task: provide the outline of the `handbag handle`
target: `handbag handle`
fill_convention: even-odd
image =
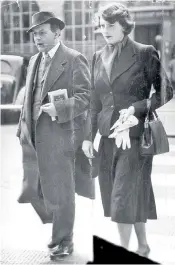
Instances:
[[[151,108],[151,99],[149,99],[151,98],[147,99],[147,112],[146,119],[144,120],[149,121],[149,117]],[[159,118],[155,110],[153,111],[152,112],[156,119],[160,119]]]

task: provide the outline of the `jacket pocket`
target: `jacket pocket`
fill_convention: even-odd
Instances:
[[[72,120],[64,123],[61,123],[59,124],[62,129],[69,130],[74,130],[81,129],[83,125],[84,127],[86,122],[87,116],[87,114],[85,113],[83,113]]]

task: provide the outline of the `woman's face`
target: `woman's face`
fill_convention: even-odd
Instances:
[[[123,40],[124,36],[123,27],[117,21],[113,24],[110,24],[110,23],[106,21],[101,18],[100,22],[101,26],[101,32],[103,36],[108,44],[114,44]]]

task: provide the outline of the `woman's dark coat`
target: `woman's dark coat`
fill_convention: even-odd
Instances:
[[[155,91],[151,99],[151,109],[154,110],[158,108],[170,100],[173,96],[172,87],[164,71],[161,67],[157,52],[154,47],[150,45],[146,45],[133,41],[129,38],[119,58],[114,60],[114,63],[112,69],[110,83],[105,68],[102,61],[103,52],[105,48],[98,52],[94,55],[92,77],[92,96],[91,105],[92,137],[94,138],[98,128],[101,135],[108,136],[110,132],[111,125],[118,119],[120,110],[127,108],[133,105],[135,109],[135,115],[139,120],[139,124],[136,126],[130,129],[130,137],[140,137],[142,133],[144,120],[147,109],[146,99],[148,98],[153,84]]]
[[[103,62],[103,56],[105,52],[106,46],[100,51],[96,52],[93,59],[92,74],[91,122],[92,132],[89,131],[88,139],[94,140],[96,134],[98,129],[102,137],[99,148],[99,181],[104,211],[104,216],[111,217],[114,222],[125,223],[146,222],[147,219],[155,219],[157,218],[155,201],[151,182],[152,156],[144,157],[140,155],[140,138],[142,134],[144,122],[147,110],[147,100],[149,97],[152,86],[154,87],[155,91],[151,98],[151,109],[155,110],[170,100],[173,96],[172,87],[164,71],[161,67],[157,52],[153,46],[145,45],[136,42],[128,38],[126,44],[123,48],[119,57],[115,57],[112,67],[111,76],[109,81]],[[134,106],[135,114],[139,121],[138,125],[130,128],[131,149],[123,150],[121,148],[117,148],[113,139],[109,139],[110,129],[119,117],[119,110],[126,109],[131,106]]]

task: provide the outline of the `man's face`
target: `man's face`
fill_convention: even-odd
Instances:
[[[50,24],[46,23],[48,24],[44,24],[40,25],[33,29],[33,35],[35,44],[40,52],[47,52],[54,47],[56,43],[56,39],[58,35],[59,33],[60,35],[60,30],[57,30],[57,32],[52,32],[50,26]]]
[[[124,37],[123,29],[121,25],[120,26],[119,22],[115,22],[114,24],[110,24],[110,23],[106,21],[101,18],[101,32],[107,43],[112,44],[114,44],[118,42],[122,41],[122,40]]]

